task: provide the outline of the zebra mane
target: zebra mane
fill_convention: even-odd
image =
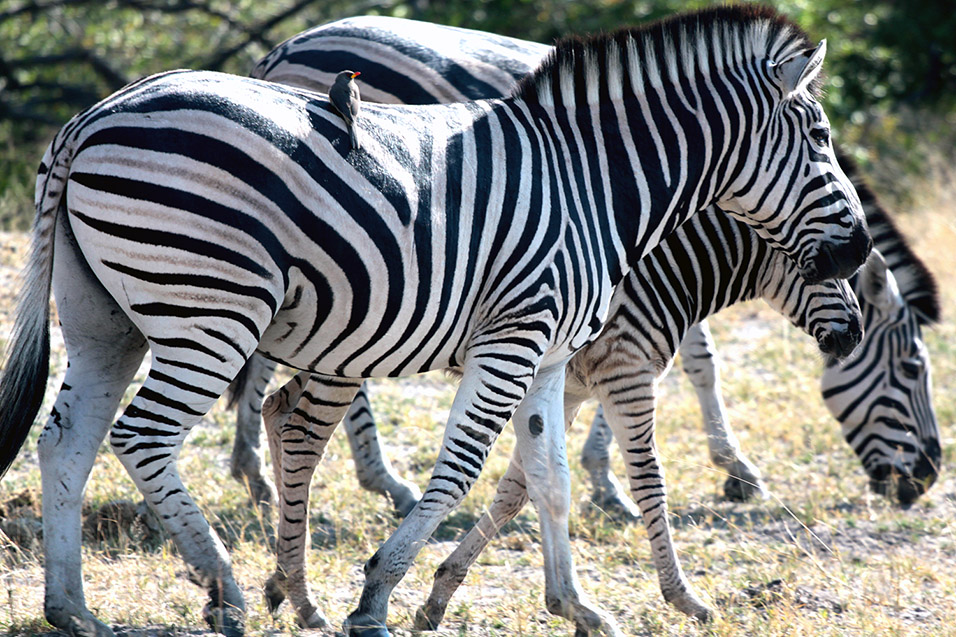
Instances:
[[[625,83],[629,81],[635,93],[644,93],[644,85],[678,84],[681,78],[719,73],[725,67],[737,67],[757,61],[783,60],[796,52],[814,47],[809,37],[794,23],[771,8],[754,4],[717,7],[679,14],[639,26],[583,37],[573,36],[557,41],[552,51],[534,72],[522,79],[513,89],[512,96],[530,103],[595,103],[604,90],[613,98],[620,97]],[[810,91],[817,96],[822,83],[819,78],[811,84]]]
[[[941,312],[938,284],[935,278],[923,261],[916,255],[885,209],[864,179],[855,161],[837,148],[836,154],[841,167],[856,189],[862,203],[869,229],[876,249],[880,250],[896,280],[902,297],[914,312],[921,323],[926,324],[939,323]]]

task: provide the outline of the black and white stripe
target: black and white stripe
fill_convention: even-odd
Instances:
[[[79,568],[79,499],[99,444],[109,431],[114,450],[175,541],[195,580],[211,595],[205,616],[219,631],[241,632],[244,605],[224,548],[182,485],[175,464],[184,437],[221,394],[254,351],[317,376],[266,402],[281,453],[279,563],[293,555],[296,538],[284,531],[307,510],[308,477],[364,377],[401,375],[452,365],[464,370],[431,483],[407,519],[366,565],[367,584],[349,624],[356,632],[371,625],[383,633],[388,597],[426,538],[468,491],[498,433],[513,413],[529,493],[541,516],[549,608],[574,620],[581,632],[611,628],[609,620],[582,601],[574,580],[567,532],[568,482],[561,426],[565,360],[599,334],[615,287],[628,268],[688,217],[716,202],[790,254],[808,279],[852,274],[870,248],[856,194],[832,156],[827,121],[812,92],[825,50],[771,10],[747,7],[709,10],[587,41],[567,41],[508,98],[451,105],[413,107],[366,104],[361,113],[363,150],[351,153],[346,128],[322,96],[254,80],[203,72],[173,72],[141,80],[77,116],[60,131],[44,156],[37,184],[36,249],[0,394],[0,432],[6,442],[0,468],[8,468],[38,407],[12,404],[19,391],[9,380],[40,379],[46,372],[38,326],[49,316],[45,297],[51,277],[70,359],[66,380],[39,444],[44,487],[48,619],[61,629],[109,632],[84,606]],[[148,378],[116,424],[108,424],[129,377],[126,371],[148,345],[152,359]],[[321,417],[305,421],[300,399],[321,407]]]
[[[711,208],[686,222],[633,268],[613,296],[611,314],[601,335],[569,361],[564,398],[566,422],[569,426],[583,400],[594,397],[606,405],[607,418],[622,449],[633,496],[646,523],[664,597],[689,615],[706,616],[707,609],[692,591],[681,570],[671,539],[663,481],[653,441],[657,380],[667,372],[689,328],[731,304],[760,297],[817,340],[823,352],[841,357],[851,353],[861,337],[859,310],[850,285],[845,281],[810,284],[802,279],[791,261],[758,238],[748,227]],[[447,602],[484,546],[528,501],[521,465],[509,469],[489,510],[437,573],[432,593],[423,612],[432,628],[440,622]],[[361,428],[346,419],[353,447],[376,448],[378,442],[367,437],[375,430],[363,391],[361,404],[353,406],[349,414],[361,419]],[[278,572],[272,579],[270,599],[274,607],[283,599]],[[303,405],[308,421],[318,420],[322,406]],[[311,602],[298,610],[301,618],[314,612],[315,605]],[[602,427],[595,427],[591,435],[602,435]],[[369,460],[356,455],[356,465]]]
[[[895,317],[875,308],[865,313],[865,336],[854,364],[827,366],[822,379],[825,402],[844,427],[848,440],[862,460],[877,489],[886,490],[888,476],[909,478],[895,491],[902,501],[910,501],[932,484],[940,462],[938,429],[930,398],[928,355],[923,347],[919,327],[935,321],[938,308],[933,277],[909,248],[847,156],[839,158],[860,193],[873,237],[900,286],[907,316]],[[392,103],[426,103],[475,99],[503,94],[511,82],[527,75],[552,49],[546,45],[482,32],[394,18],[366,16],[342,20],[303,32],[277,47],[254,68],[253,76],[325,91],[338,69],[364,64],[363,89],[376,100]],[[758,469],[741,453],[721,404],[715,348],[705,326],[692,329],[682,350],[685,369],[699,394],[714,461],[728,472],[727,494],[733,497],[747,497],[763,489]],[[607,452],[590,446],[585,449],[586,462],[594,465],[594,477],[608,470],[592,459]],[[617,499],[613,493],[602,493],[597,482],[595,495],[609,506]],[[895,348],[883,345],[887,329],[900,344]],[[871,305],[863,289],[857,289],[863,309]],[[874,375],[891,375],[893,383],[880,383]],[[258,421],[240,425],[258,429]]]

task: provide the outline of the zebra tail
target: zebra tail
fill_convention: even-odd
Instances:
[[[22,286],[18,295],[14,326],[2,358],[3,364],[0,380],[0,479],[6,473],[25,441],[43,401],[49,372],[50,344],[50,300],[56,219],[64,200],[64,192],[72,153],[61,146],[56,149],[55,142],[48,148],[40,165],[36,187],[36,217],[34,222],[31,251],[26,268],[21,274]]]

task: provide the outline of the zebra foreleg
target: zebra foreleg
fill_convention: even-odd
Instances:
[[[519,448],[515,448],[505,473],[500,479],[492,503],[451,554],[446,558],[435,572],[432,590],[424,605],[416,612],[415,627],[420,630],[435,630],[441,622],[451,598],[464,579],[476,559],[501,528],[515,517],[529,500]],[[565,430],[570,427],[585,396],[566,392],[564,412]]]
[[[264,462],[260,451],[261,441],[261,410],[266,388],[275,370],[275,364],[261,355],[252,355],[241,374],[245,375],[244,380],[236,390],[233,400],[236,404],[236,432],[230,464],[232,477],[248,489],[253,502],[267,512],[277,501],[276,487],[266,476],[263,468]]]
[[[655,395],[656,371],[652,364],[646,368],[622,375],[619,365],[614,367],[615,373],[626,385],[622,388],[615,388],[613,383],[595,383],[598,397],[604,407],[606,417],[624,457],[631,493],[640,508],[651,546],[651,550],[663,597],[682,612],[703,621],[710,620],[711,611],[696,595],[681,568],[671,534],[667,513],[666,491],[663,473],[658,460],[655,439]],[[640,388],[628,396],[627,386]]]
[[[477,478],[493,443],[532,383],[534,370],[540,355],[523,349],[503,360],[499,354],[504,346],[489,338],[481,345],[473,345],[468,354],[461,383],[452,406],[441,449],[430,481],[421,499],[393,534],[365,565],[366,582],[357,608],[345,621],[345,632],[350,636],[388,635],[385,624],[390,593],[405,574],[415,556],[443,519],[465,496]],[[537,346],[540,353],[545,346]]]
[[[590,476],[592,487],[591,503],[602,512],[628,522],[635,522],[641,519],[640,512],[610,469],[610,460],[609,447],[613,434],[604,417],[603,407],[599,406],[594,418],[587,438],[581,454],[581,463]]]
[[[110,439],[114,451],[169,533],[186,563],[190,580],[206,590],[210,600],[203,611],[204,619],[217,631],[230,636],[243,634],[245,603],[233,576],[229,556],[224,546],[183,485],[176,465],[184,438],[227,388],[228,379],[235,375],[238,365],[232,367],[212,354],[186,366],[178,364],[180,351],[154,343],[151,369],[143,385],[111,432]]]
[[[720,387],[718,353],[706,321],[702,321],[690,328],[679,348],[683,370],[691,382],[697,394],[703,418],[711,460],[714,464],[727,472],[728,476],[724,486],[724,496],[733,501],[745,501],[755,497],[766,498],[767,494],[759,469],[744,455],[730,426]]]
[[[383,454],[377,433],[374,417],[368,395],[367,382],[362,387],[349,409],[344,421],[359,483],[364,489],[389,497],[398,515],[406,516],[421,498],[421,492],[417,485],[400,477],[393,468],[387,457]]]
[[[538,513],[540,525],[542,551],[544,555],[546,606],[551,613],[573,621],[576,626],[575,635],[585,636],[595,633],[617,635],[619,631],[613,621],[589,602],[580,587],[574,568],[568,527],[570,508],[570,479],[565,442],[564,407],[565,366],[561,364],[541,370],[528,394],[515,412],[513,419],[520,459],[528,494]]]
[[[287,594],[295,609],[299,625],[310,628],[323,628],[329,624],[313,601],[305,573],[307,551],[310,542],[308,516],[309,489],[315,469],[335,428],[348,409],[361,385],[361,381],[311,376],[303,371],[266,400],[262,410],[273,454],[273,463],[277,468],[277,483],[279,487],[279,522],[276,541],[277,568],[266,584],[266,595],[270,610],[275,611]]]

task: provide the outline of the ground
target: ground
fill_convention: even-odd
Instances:
[[[944,469],[939,483],[906,511],[866,490],[866,478],[819,397],[820,358],[809,339],[759,304],[736,306],[711,323],[724,359],[724,392],[742,447],[763,472],[771,498],[743,505],[722,498],[723,476],[710,465],[692,388],[677,370],[663,382],[657,435],[668,481],[672,526],[683,566],[696,590],[717,611],[714,621],[704,627],[669,608],[659,593],[643,527],[621,524],[590,507],[584,473],[575,459],[572,528],[575,557],[583,587],[631,635],[956,635],[956,480],[953,476],[956,369],[956,271],[951,257],[956,246],[955,197],[938,195],[898,219],[942,284],[944,323],[924,335],[932,356],[936,410],[943,432]],[[138,508],[140,497],[107,447],[103,448],[88,489],[84,560],[88,606],[122,635],[206,634],[200,614],[204,594],[186,580],[182,560]],[[313,544],[308,573],[316,597],[334,626],[339,626],[359,597],[364,562],[398,523],[385,500],[358,490],[344,436],[335,436],[313,484],[312,511]],[[269,521],[259,516],[227,473],[234,417],[223,407],[208,416],[187,441],[180,466],[188,486],[227,543],[249,607],[248,634],[325,633],[297,629],[287,607],[271,618],[262,600],[261,586],[271,570]],[[489,547],[451,604],[440,635],[570,635],[574,628],[544,610],[541,558],[534,512],[525,510]],[[53,631],[42,618],[43,574],[39,540],[39,475],[36,458],[37,427],[0,487],[0,561],[0,632],[35,636]],[[406,476],[425,485],[455,384],[438,374],[374,385],[373,402],[393,465]],[[470,497],[441,528],[393,596],[388,620],[396,635],[410,635],[414,612],[429,590],[433,570],[489,502],[497,479],[503,473],[513,440],[506,431]],[[8,335],[17,270],[27,252],[25,235],[0,234],[0,334]],[[48,411],[66,361],[55,333],[52,372],[43,418]],[[579,454],[595,406],[586,405],[568,443],[571,456]]]

